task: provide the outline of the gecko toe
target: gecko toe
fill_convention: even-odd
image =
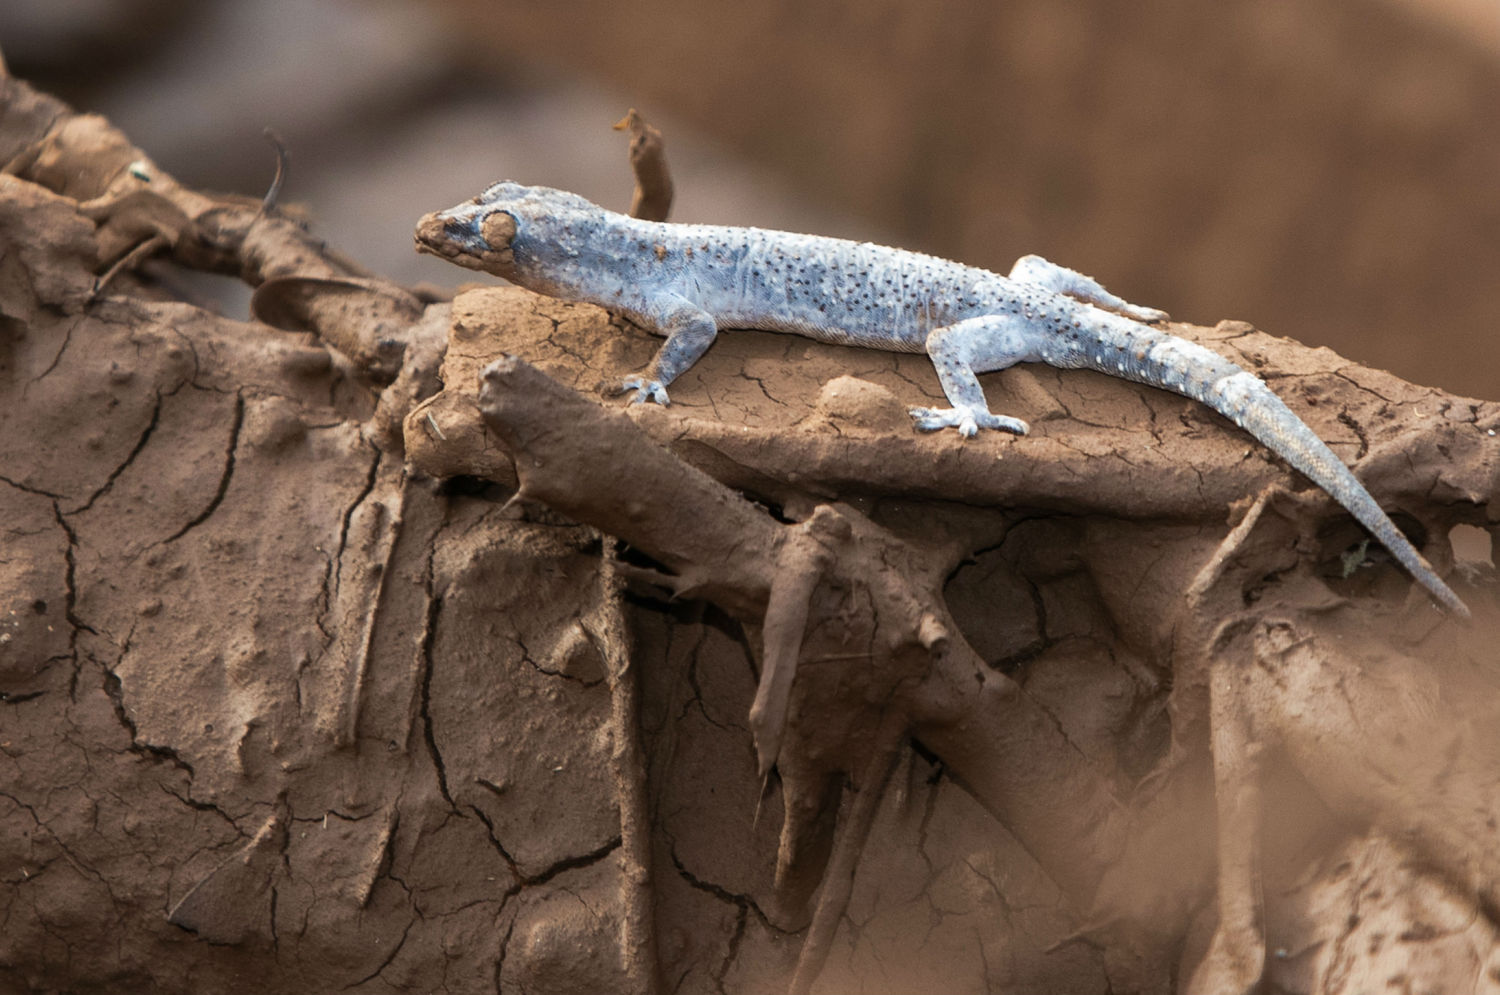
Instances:
[[[956,424],[948,416],[948,411],[924,407],[912,407],[908,409],[908,413],[913,419],[915,428],[920,431],[931,432]]]
[[[990,414],[979,416],[979,424],[986,428],[993,429],[1023,436],[1029,433],[1029,425],[1023,420],[1007,416]]]
[[[669,406],[670,402],[666,389],[659,381],[648,381],[636,375],[625,379],[621,384],[620,393],[626,393],[633,390],[637,392],[630,403],[635,404],[654,403],[664,406]]]
[[[1025,436],[1029,431],[1029,426],[1024,420],[966,407],[940,409],[921,407],[908,408],[916,429],[926,432],[936,431],[948,427],[956,428],[963,438],[974,438],[981,428],[997,430]]]

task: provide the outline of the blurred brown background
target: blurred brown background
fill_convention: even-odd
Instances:
[[[608,128],[632,104],[665,131],[679,192],[676,220],[756,224],[883,240],[1003,270],[1019,255],[1034,251],[1093,275],[1126,297],[1201,324],[1232,316],[1459,393],[1500,398],[1500,4],[1497,0],[1149,0],[1139,3],[949,0],[791,0],[715,7],[651,0],[630,4],[585,0],[516,4],[455,0],[12,0],[0,6],[0,46],[13,72],[113,120],[185,183],[259,194],[274,168],[261,128],[276,127],[294,157],[284,199],[305,203],[328,240],[397,279],[458,283],[463,274],[410,252],[412,221],[503,177],[573,189],[618,210],[629,202],[623,139]]]

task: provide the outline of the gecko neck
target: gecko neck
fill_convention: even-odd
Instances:
[[[646,246],[673,237],[667,225],[636,220],[614,212],[598,209],[588,214],[566,212],[532,220],[519,231],[512,244],[516,262],[514,274],[500,274],[528,289],[551,296],[609,306],[621,280],[610,278],[609,274],[619,274],[622,245],[644,240]]]

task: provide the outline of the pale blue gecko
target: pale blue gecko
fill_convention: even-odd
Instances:
[[[910,408],[918,430],[953,427],[966,438],[985,427],[1025,435],[1026,422],[990,412],[976,374],[1027,362],[1093,370],[1185,395],[1229,418],[1322,488],[1359,520],[1442,605],[1464,617],[1470,612],[1388,517],[1346,466],[1260,379],[1209,350],[1146,324],[1166,320],[1166,313],[1126,303],[1087,276],[1028,254],[1005,276],[919,253],[833,238],[748,228],[648,222],[617,214],[568,192],[501,181],[466,203],[422,217],[416,231],[417,248],[470,268],[490,272],[541,294],[604,306],[667,338],[645,374],[624,380],[638,402],[669,403],[666,388],[706,352],[721,327],[790,332],[827,342],[930,355],[951,408]]]

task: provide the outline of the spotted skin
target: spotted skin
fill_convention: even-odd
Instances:
[[[1331,450],[1258,378],[1211,351],[1151,325],[1167,318],[1164,312],[1129,304],[1090,278],[1035,256],[1024,256],[1006,276],[915,252],[833,238],[747,228],[646,222],[608,211],[572,193],[502,181],[462,205],[424,217],[417,228],[418,248],[551,296],[602,305],[667,338],[647,371],[623,382],[639,402],[669,403],[667,387],[707,351],[720,328],[749,328],[793,333],[831,343],[929,355],[951,408],[910,408],[916,428],[927,432],[950,427],[969,438],[982,428],[1026,434],[1026,422],[990,412],[976,375],[1031,361],[1066,369],[1088,369],[1188,396],[1229,418],[1325,490],[1367,528],[1438,602],[1463,617],[1468,610]]]

